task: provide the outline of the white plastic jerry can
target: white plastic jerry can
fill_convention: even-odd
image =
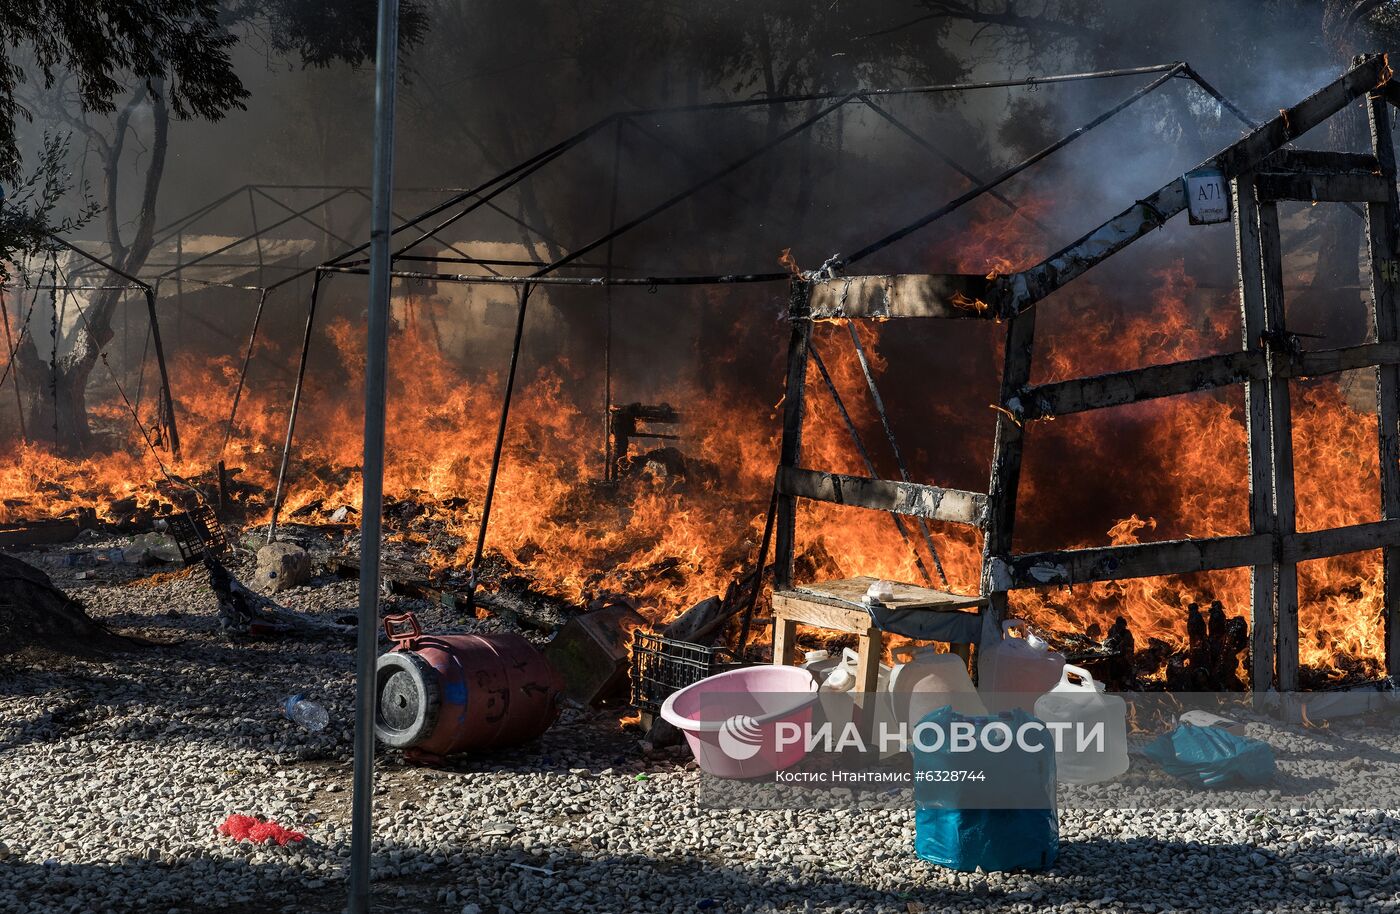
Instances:
[[[855,689],[859,659],[858,652],[850,648],[844,648],[841,662],[832,669],[821,686],[823,691],[844,692]],[[877,690],[882,692],[887,690],[891,667],[880,663],[877,675]]]
[[[1067,663],[1063,668],[1060,682],[1035,702],[1035,716],[1048,725],[1059,724],[1056,742],[1056,772],[1058,781],[1069,784],[1085,784],[1108,780],[1124,773],[1129,767],[1127,748],[1126,703],[1122,697],[1105,693],[1103,684],[1095,682],[1088,670]]]
[[[1066,658],[1060,653],[1051,650],[1048,643],[1030,633],[1024,620],[1010,619],[1003,622],[1001,640],[979,649],[979,693],[989,710],[994,713],[1021,708],[1028,711],[1035,698],[1050,690],[1060,681]],[[1020,632],[1023,637],[1010,637],[1012,632]]]
[[[831,657],[829,652],[825,650],[811,650],[805,652],[804,662],[800,664],[802,668],[809,671],[820,686],[834,669],[840,665],[840,660]]]
[[[902,723],[911,728],[930,712],[945,705],[950,705],[956,713],[973,716],[985,715],[987,711],[971,682],[964,659],[952,653],[939,653],[931,647],[916,648],[910,644],[892,648],[891,654],[899,663],[893,668],[889,680],[892,713],[896,724]]]

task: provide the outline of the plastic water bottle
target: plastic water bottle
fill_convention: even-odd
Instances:
[[[328,725],[329,715],[327,711],[322,705],[304,698],[300,695],[294,695],[285,700],[283,707],[283,712],[285,717],[307,730],[313,732],[320,731]]]

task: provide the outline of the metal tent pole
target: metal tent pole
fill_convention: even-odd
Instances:
[[[269,291],[265,287],[260,292],[244,359],[240,372],[237,386],[233,398],[225,435],[219,452],[221,460],[225,454],[235,426],[236,416],[256,343],[258,331]]]
[[[604,290],[604,368],[603,425],[604,481],[610,481],[614,478],[616,455],[612,451],[612,380],[613,314],[612,285],[607,285]],[[615,228],[618,205],[619,171],[622,142],[622,131],[627,119],[619,118],[615,129],[608,227],[610,232]],[[613,277],[614,261],[614,243],[610,240],[606,247],[605,264],[605,275],[610,281]]]
[[[388,326],[391,285],[391,224],[395,83],[397,44],[398,0],[379,0],[374,167],[372,197],[370,300],[366,357],[361,549],[356,657],[356,709],[354,749],[352,824],[348,909],[351,914],[366,914],[370,909],[370,858],[372,825],[375,700],[384,457]]]
[[[274,542],[282,502],[285,495],[286,476],[288,471],[296,423],[305,377],[322,273],[318,270],[314,275],[295,384],[287,424],[267,536],[267,543]]]
[[[508,424],[508,420],[523,339],[528,303],[532,288],[529,283],[520,287],[516,326],[499,421],[493,451],[492,459],[473,556],[468,587],[468,609],[473,608],[478,581],[477,574],[483,554]]]
[[[180,456],[180,444],[175,415],[175,407],[171,390],[169,376],[156,313],[156,301],[154,289],[146,285],[144,292],[151,331],[151,337],[156,357],[162,391],[165,401],[165,421],[171,453],[177,460]]]

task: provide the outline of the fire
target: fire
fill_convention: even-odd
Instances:
[[[644,473],[604,485],[596,368],[555,361],[520,377],[488,536],[488,551],[551,594],[582,603],[608,593],[626,594],[653,620],[665,620],[748,573],[757,553],[779,448],[783,351],[775,344],[767,363],[711,373],[717,379],[658,390],[653,400],[683,404],[685,475]],[[1245,533],[1248,529],[1247,461],[1239,386],[1029,424],[1015,543],[1018,551]],[[471,559],[498,414],[502,377],[445,356],[439,330],[461,317],[448,294],[400,297],[391,349],[387,494],[419,502],[441,525],[442,533],[407,544],[433,569],[463,569]],[[1230,291],[1198,289],[1182,263],[1175,262],[1126,292],[1086,277],[1039,307],[1036,383],[1195,357],[1239,347],[1237,310]],[[1349,404],[1334,377],[1292,385],[1299,530],[1377,519],[1378,475],[1375,419]],[[319,520],[341,505],[358,509],[363,341],[359,328],[338,320],[316,344],[336,351],[335,369],[310,376],[283,517],[320,504]],[[1231,614],[1248,614],[1248,570],[1015,593],[1014,610],[1050,632],[1104,631],[1121,614],[1142,646],[1151,638],[1183,644],[1186,604],[1220,599]],[[146,503],[169,501],[156,460],[134,438],[121,448],[88,458],[56,456],[46,443],[7,445],[0,467],[0,522],[33,519],[130,498]],[[1375,553],[1300,565],[1302,662],[1336,676],[1376,674],[1382,651],[1380,569]],[[934,562],[912,522],[910,543],[883,514],[803,502],[798,517],[799,581],[864,574],[918,583],[940,586]],[[198,475],[216,461],[239,361],[233,354],[211,360],[187,352],[171,364],[187,453],[172,472]],[[251,384],[225,462],[268,493],[255,503],[250,520],[265,520],[286,416],[286,389]],[[937,268],[1004,275],[1045,254],[1023,218],[988,208],[936,257]],[[814,323],[813,339],[881,476],[894,478],[887,444],[842,320]],[[868,474],[815,367],[809,368],[803,465],[856,475]],[[977,591],[982,538],[969,528],[933,524],[934,544],[954,592]],[[885,333],[900,322],[855,324],[888,401],[915,391],[932,399],[969,396],[959,390],[922,391],[881,353]],[[1001,366],[1000,342],[949,354],[994,393]],[[986,467],[990,456],[990,434],[976,438],[957,458]],[[96,418],[104,428],[131,427],[123,407],[105,406]],[[290,351],[266,343],[256,358],[288,364]],[[931,428],[951,415],[942,404],[929,408]],[[147,428],[156,425],[150,402],[140,410]]]

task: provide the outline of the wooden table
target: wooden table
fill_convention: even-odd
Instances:
[[[858,638],[858,659],[855,692],[874,692],[877,688],[884,633],[874,626],[870,613],[860,601],[876,578],[866,576],[815,583],[773,593],[773,615],[773,663],[787,665],[795,660],[797,624],[804,624],[856,634]],[[884,604],[897,609],[936,612],[975,612],[987,603],[983,597],[959,595],[895,581],[893,588],[894,597]]]

